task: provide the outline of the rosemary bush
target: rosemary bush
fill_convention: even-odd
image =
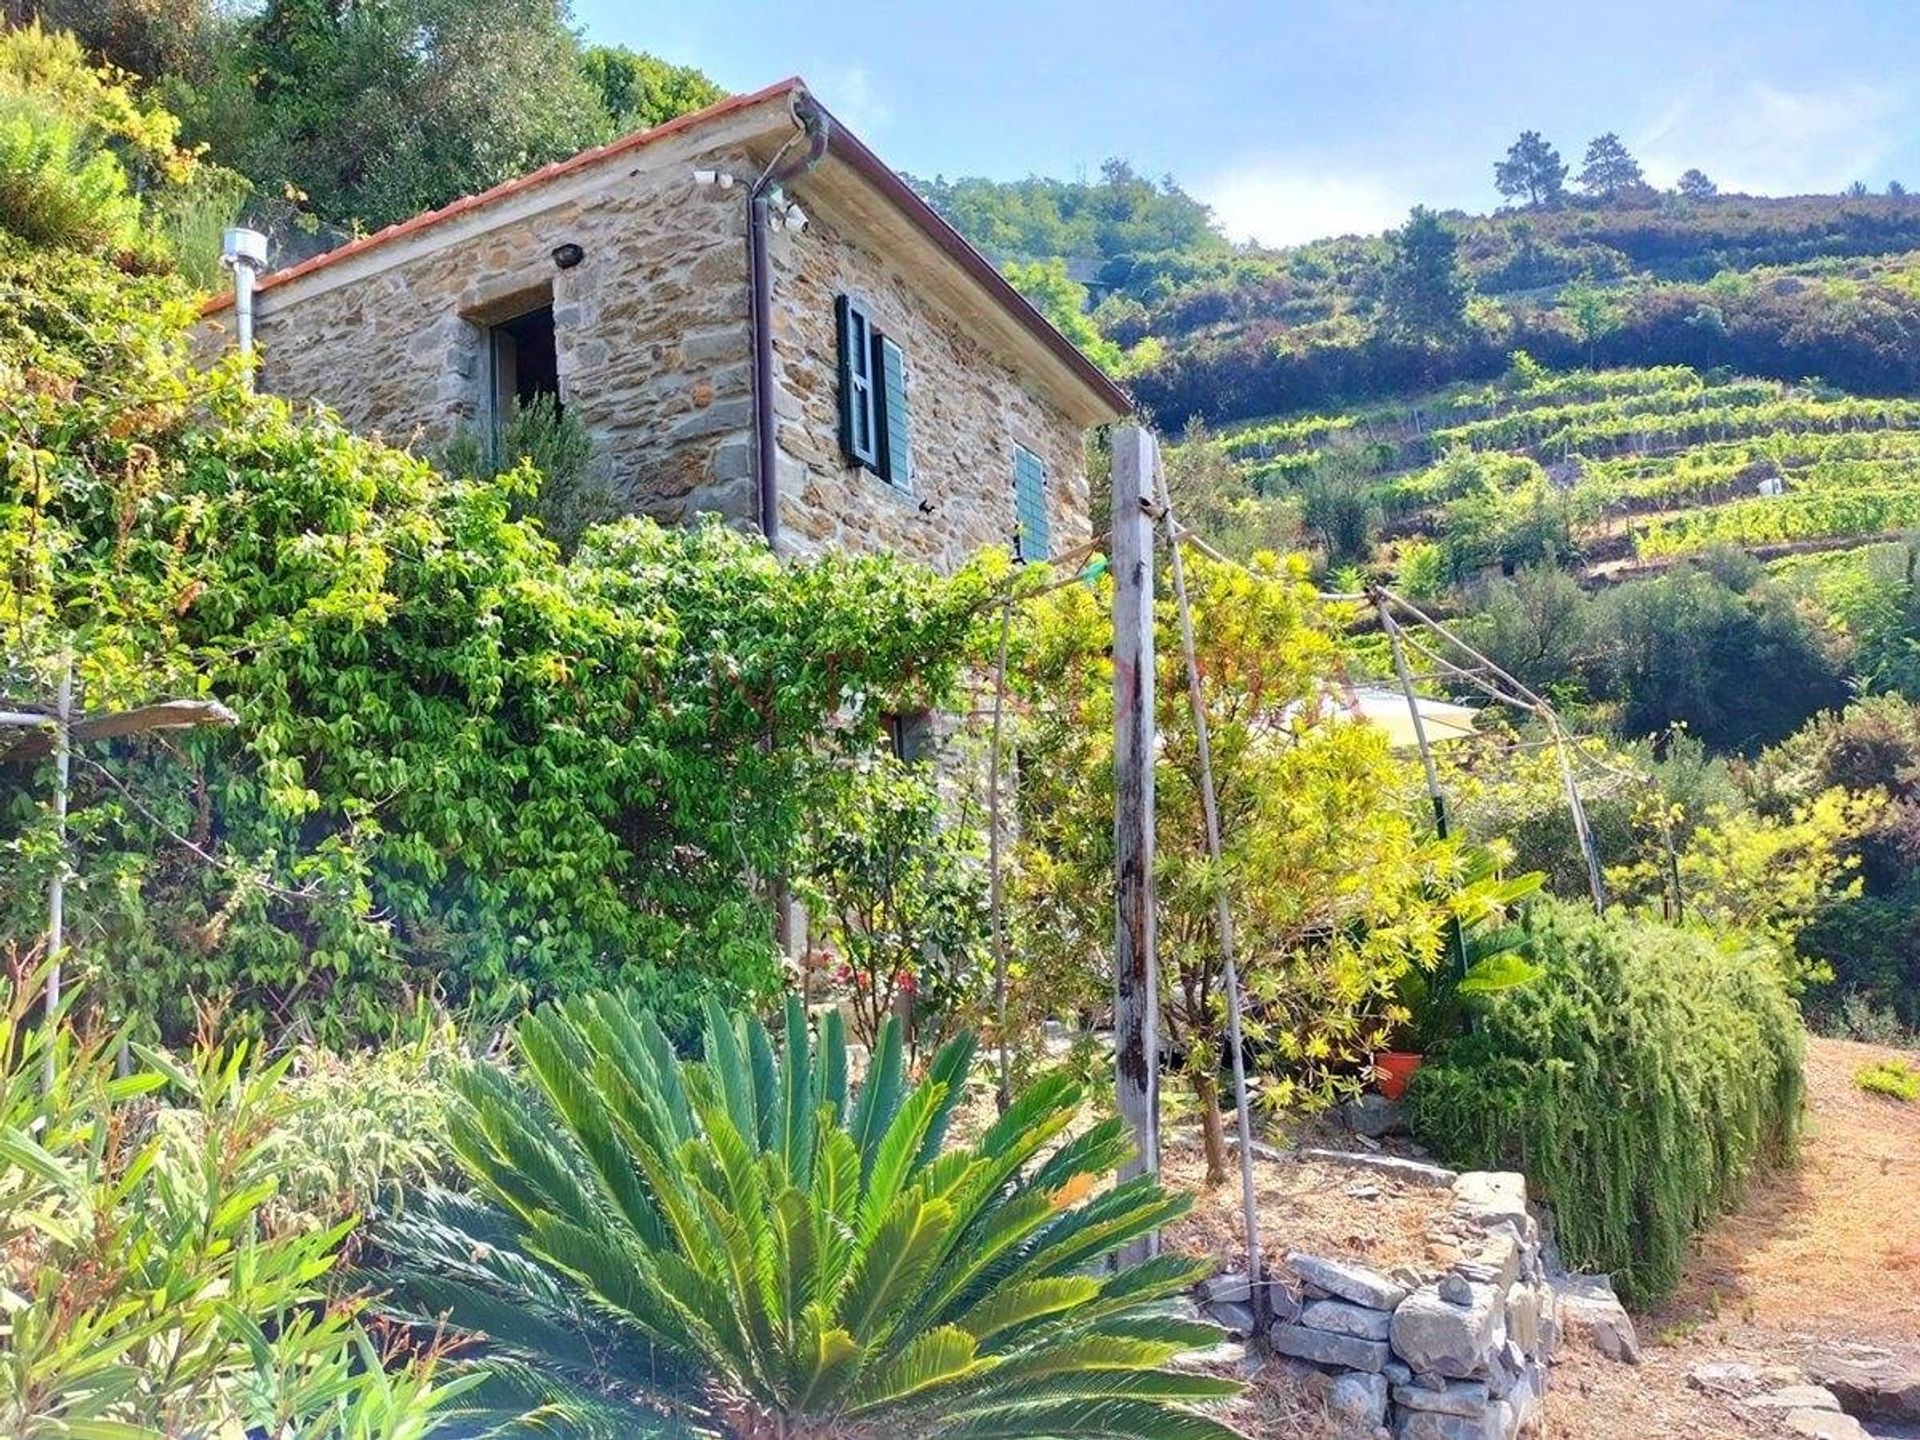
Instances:
[[[1545,973],[1539,983],[1483,1000],[1471,1032],[1443,1046],[1417,1075],[1410,1095],[1416,1132],[1433,1149],[1464,1165],[1523,1169],[1536,1197],[1554,1206],[1560,1243],[1569,1266],[1613,1272],[1625,1297],[1640,1304],[1658,1298],[1676,1285],[1689,1237],[1735,1200],[1755,1163],[1790,1159],[1797,1138],[1803,1090],[1801,1021],[1770,956],[1751,947],[1616,914],[1602,919],[1568,904],[1542,903],[1529,913],[1530,953]]]

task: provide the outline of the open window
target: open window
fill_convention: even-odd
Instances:
[[[518,409],[524,409],[543,396],[550,397],[558,410],[560,395],[553,305],[548,303],[489,326],[494,431],[496,440]]]

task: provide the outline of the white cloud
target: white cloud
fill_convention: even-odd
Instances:
[[[892,109],[873,83],[867,69],[855,65],[829,69],[823,73],[819,83],[813,87],[829,111],[860,136],[870,138],[885,130],[892,120]]]
[[[1362,174],[1337,174],[1328,170],[1269,157],[1251,157],[1193,186],[1191,192],[1211,206],[1222,227],[1234,240],[1254,240],[1270,245],[1286,245],[1334,235],[1376,233],[1401,223],[1409,206],[1403,192],[1384,178]]]
[[[1779,194],[1837,191],[1855,179],[1877,182],[1898,137],[1906,133],[1910,97],[1899,88],[1863,81],[1849,81],[1823,89],[1788,89],[1761,79],[1729,84],[1710,74],[1674,100],[1629,142],[1655,184],[1670,184],[1685,168],[1700,167],[1725,191]]]

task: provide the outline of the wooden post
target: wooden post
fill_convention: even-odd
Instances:
[[[1007,1029],[1008,1001],[1008,972],[1003,910],[1001,782],[1002,778],[1003,728],[1007,661],[1014,601],[1010,595],[1003,603],[994,678],[988,787],[990,929],[993,961],[998,1059],[996,1101],[998,1112],[1004,1114],[1011,1103],[1009,1044]]]
[[[55,757],[55,855],[48,897],[47,975],[44,996],[44,1050],[42,1068],[42,1089],[50,1094],[55,1083],[58,1018],[62,999],[63,961],[65,946],[65,895],[68,861],[68,816],[71,775],[74,667],[71,652],[62,656],[62,671],[58,685],[54,735]]]
[[[1111,559],[1114,576],[1114,713],[1116,920],[1114,1013],[1117,1111],[1132,1131],[1136,1154],[1122,1172],[1123,1179],[1145,1172],[1159,1175],[1159,1025],[1154,880],[1155,647],[1154,643],[1152,486],[1157,459],[1153,436],[1142,427],[1127,424],[1112,431]]]

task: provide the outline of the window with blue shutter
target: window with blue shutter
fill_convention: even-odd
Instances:
[[[1050,557],[1050,529],[1047,504],[1045,467],[1040,458],[1024,447],[1016,446],[1014,454],[1014,489],[1016,532],[1016,558],[1022,561],[1044,561]]]
[[[879,462],[878,426],[876,414],[874,332],[866,309],[850,297],[842,294],[837,301],[839,348],[841,443],[843,451],[852,462],[877,469]]]
[[[903,490],[912,489],[911,430],[904,353],[895,342],[885,336],[875,335],[876,369],[880,382],[880,394],[877,409],[879,420],[879,473],[884,480]]]

